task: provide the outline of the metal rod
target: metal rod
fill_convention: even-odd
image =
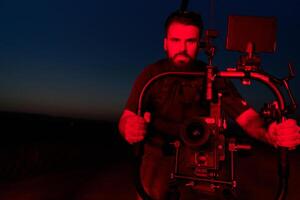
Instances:
[[[234,183],[229,181],[216,180],[212,179],[197,178],[188,176],[178,175],[174,174],[174,178],[185,179],[187,180],[198,181],[212,183],[217,183],[229,185],[234,185]]]

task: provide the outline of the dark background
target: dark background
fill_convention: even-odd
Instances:
[[[129,1],[119,0],[106,1],[92,0],[26,0],[1,0],[0,5],[0,111],[9,111],[48,114],[55,116],[68,116],[95,119],[117,119],[120,115],[133,83],[136,77],[145,66],[165,56],[163,49],[164,21],[169,14],[179,8],[180,0],[157,0],[145,1],[133,0]],[[224,1],[208,0],[190,0],[189,9],[201,13],[204,21],[205,29],[212,28],[219,30],[219,36],[214,42],[218,48],[213,64],[222,70],[235,65],[240,53],[224,51],[227,27],[227,16],[235,15],[276,16],[278,25],[277,32],[277,48],[275,54],[261,54],[262,60],[261,68],[274,76],[283,77],[287,75],[287,66],[289,62],[293,63],[297,70],[300,62],[298,54],[300,29],[298,0],[274,1],[248,0],[241,1],[229,0]],[[272,93],[261,84],[255,83],[249,87],[242,87],[238,81],[237,86],[249,103],[259,109],[264,103],[274,99]],[[300,94],[296,93],[299,80],[298,75],[290,84],[295,93],[297,100]],[[206,61],[206,57],[202,52],[198,57]]]
[[[117,130],[117,122],[134,80],[143,67],[164,56],[162,45],[164,20],[169,13],[177,9],[180,1],[138,1],[58,0],[29,1],[13,0],[2,0],[0,4],[0,120],[1,127],[0,154],[0,199],[14,200],[21,199],[133,199],[135,195],[132,183],[133,159],[130,147],[122,139]],[[298,54],[300,28],[299,4],[298,0],[276,1],[202,1],[190,0],[189,8],[202,13],[206,28],[216,28],[221,34],[215,42],[218,48],[214,64],[221,69],[235,65],[239,53],[227,52],[224,48],[228,15],[276,16],[278,20],[277,41],[277,52],[273,54],[262,54],[262,69],[280,78],[286,75],[288,62],[294,63],[297,71],[300,60]],[[271,147],[254,141],[247,137],[236,127],[232,127],[232,132],[237,134],[241,140],[254,144],[253,152],[238,152],[239,166],[237,172],[242,199],[274,199],[277,182],[277,170],[276,151]],[[264,102],[268,102],[274,98],[268,89],[255,82],[246,88],[236,81],[237,87],[250,104],[259,110]],[[299,149],[290,152],[291,170],[288,200],[298,200],[299,170]],[[298,76],[290,82],[297,100],[299,96],[297,88],[299,81]],[[299,108],[294,116],[299,123]],[[206,56],[200,55],[199,58],[206,60]]]

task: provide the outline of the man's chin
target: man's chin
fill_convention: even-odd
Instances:
[[[172,63],[177,67],[186,67],[190,66],[192,62],[190,61],[178,60],[176,61],[172,60]]]

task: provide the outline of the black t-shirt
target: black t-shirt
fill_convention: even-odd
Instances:
[[[201,116],[208,116],[210,112],[209,109],[209,102],[205,100],[205,77],[193,76],[164,76],[151,83],[143,96],[141,107],[141,112],[149,111],[151,114],[151,132],[165,135],[178,136],[180,131],[181,126],[186,120]],[[183,69],[172,66],[171,62],[167,59],[163,59],[145,68],[135,82],[125,108],[136,113],[138,112],[139,97],[145,85],[152,78],[159,74],[166,72],[182,72]],[[221,107],[225,114],[234,119],[249,108],[245,103],[230,80],[222,78],[216,78],[213,83],[214,93],[221,92],[222,94]],[[188,67],[184,68],[185,72],[204,72],[206,68],[206,64],[201,61],[195,61],[195,63]]]

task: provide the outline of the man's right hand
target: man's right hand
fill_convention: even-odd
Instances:
[[[121,133],[127,142],[131,144],[143,141],[147,133],[147,126],[150,121],[150,114],[151,113],[147,112],[144,113],[144,117],[142,117],[128,110],[125,110],[122,115],[119,124],[119,129]]]

